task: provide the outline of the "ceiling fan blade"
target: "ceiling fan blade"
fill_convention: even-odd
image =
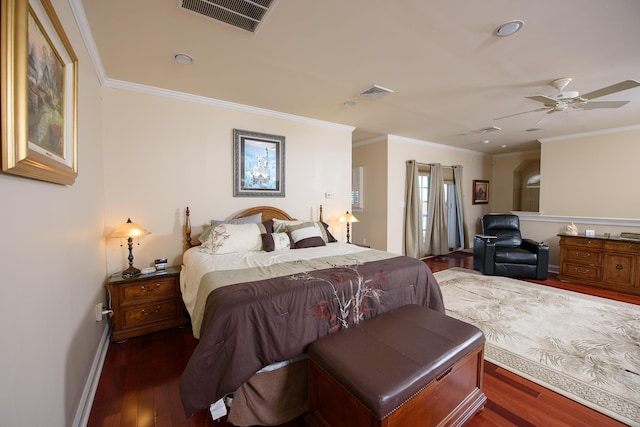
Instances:
[[[640,86],[640,82],[633,80],[627,80],[622,82],[581,95],[582,98],[589,100],[593,99],[614,93]]]
[[[544,119],[548,118],[549,115],[559,112],[558,110],[552,109],[551,109],[540,117],[535,124],[536,126],[540,124],[540,123],[544,121]]]
[[[534,112],[536,112],[548,110],[549,107],[543,107],[536,109],[518,113],[513,114],[496,118],[492,119],[495,120],[499,120],[512,117],[529,113]]]
[[[543,95],[535,95],[533,96],[526,96],[525,98],[540,102],[546,105],[555,105],[557,102],[557,100]]]
[[[623,106],[629,103],[631,101],[600,101],[598,102],[588,102],[584,104],[576,106],[577,108],[587,110],[603,108],[618,108]]]

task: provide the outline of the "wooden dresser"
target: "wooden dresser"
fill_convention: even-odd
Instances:
[[[607,237],[603,236],[587,237],[583,235],[571,236],[560,233],[560,271],[558,279],[605,288],[612,290],[640,295],[640,241],[615,237]]]
[[[180,267],[167,267],[169,268],[151,274],[132,277],[124,277],[119,273],[111,276],[108,284],[112,299],[113,307],[113,318],[112,341],[119,341],[133,337],[178,326],[184,326],[188,324],[188,320],[180,292],[179,279]]]

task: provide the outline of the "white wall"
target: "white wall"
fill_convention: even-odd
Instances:
[[[351,174],[351,134],[352,128],[246,108],[227,108],[226,104],[215,102],[204,103],[115,88],[105,88],[103,92],[106,234],[130,217],[153,233],[140,239],[140,245],[134,247],[135,266],[139,268],[150,266],[155,258],[166,257],[172,265],[180,265],[183,242],[184,208],[190,206],[195,235],[210,219],[223,219],[245,208],[260,205],[274,205],[301,219],[317,219],[319,204],[324,206],[324,217],[336,238],[344,240],[345,229],[336,221],[350,206]],[[261,198],[233,197],[233,128],[285,136],[285,198]],[[109,274],[126,268],[128,252],[112,239],[107,240],[107,260]],[[334,194],[331,199],[324,198],[327,192]]]
[[[353,149],[353,166],[363,166],[363,211],[354,213],[361,222],[352,224],[351,242],[370,246],[375,249],[386,250],[387,245],[387,138],[383,137],[367,142],[362,145],[356,144]]]
[[[571,137],[551,138],[542,141],[541,166],[540,214],[523,214],[521,218],[522,235],[550,244],[550,270],[557,271],[559,263],[558,233],[562,233],[568,223],[574,222],[581,233],[590,228],[600,235],[608,231],[613,237],[624,231],[640,232],[640,199],[635,186],[640,180],[640,169],[634,166],[633,159],[640,157],[640,130],[636,126],[628,128],[608,131],[596,134],[575,135]]]
[[[78,178],[73,186],[61,186],[0,173],[0,193],[4,202],[0,214],[0,267],[3,273],[0,303],[0,335],[3,341],[0,356],[0,426],[71,426],[106,323],[94,321],[94,303],[104,300],[103,286],[106,275],[103,229],[104,204],[101,134],[100,86],[77,29],[67,0],[53,0],[53,4],[79,60],[79,139]]]
[[[640,179],[640,169],[635,164],[640,155],[640,125],[617,132],[598,135],[590,134],[571,138],[553,139],[543,142],[541,157],[541,175],[543,182],[541,186],[540,206],[541,212],[546,214],[591,217],[626,218],[640,218],[640,198],[636,187]]]

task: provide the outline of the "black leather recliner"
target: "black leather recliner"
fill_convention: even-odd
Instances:
[[[474,267],[485,275],[492,275],[545,280],[548,274],[549,248],[546,244],[537,242],[530,239],[523,239],[520,232],[519,216],[510,214],[494,214],[482,216],[482,236],[474,236]]]

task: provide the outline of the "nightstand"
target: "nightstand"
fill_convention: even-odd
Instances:
[[[119,273],[112,275],[109,280],[108,285],[112,300],[113,318],[113,325],[111,337],[111,341],[118,341],[174,327],[188,325],[188,320],[180,292],[179,279],[180,267],[168,267],[164,270],[160,270],[150,274],[128,277],[124,277]]]

